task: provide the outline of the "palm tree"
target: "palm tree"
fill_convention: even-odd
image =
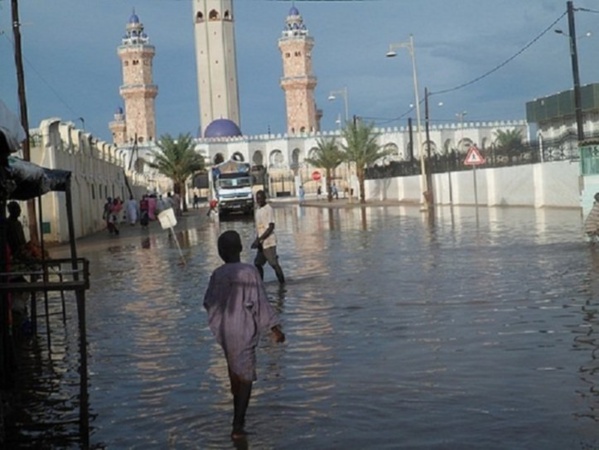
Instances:
[[[495,132],[495,138],[494,143],[498,151],[507,155],[511,162],[512,157],[521,153],[523,145],[522,142],[523,141],[522,130],[513,129],[505,130],[497,129]]]
[[[183,203],[183,211],[187,211],[187,205],[185,200],[186,194],[186,188],[185,183],[188,178],[196,172],[204,170],[205,166],[203,156],[195,152],[195,145],[191,134],[180,134],[176,140],[169,134],[162,135],[157,143],[159,150],[151,151],[154,159],[149,166],[158,170],[158,172],[171,179],[173,183],[173,190],[181,196]]]
[[[329,139],[331,140],[321,139],[317,140],[317,147],[311,152],[310,157],[304,160],[313,166],[325,169],[327,182],[331,181],[331,172],[343,162],[343,156],[338,147],[335,138]],[[330,187],[327,191],[327,195],[328,201],[332,201],[332,193]]]
[[[356,167],[356,173],[359,184],[359,191],[360,203],[365,203],[365,191],[364,187],[365,173],[366,168],[372,165],[378,160],[392,153],[393,149],[385,149],[377,143],[378,135],[374,130],[374,124],[366,124],[360,121],[348,122],[342,133],[346,143],[342,146],[344,153],[344,160],[355,163]]]

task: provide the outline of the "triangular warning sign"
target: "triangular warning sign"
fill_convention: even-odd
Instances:
[[[464,162],[465,165],[480,165],[486,163],[485,159],[482,155],[479,150],[476,146],[471,146],[469,149],[465,159]]]

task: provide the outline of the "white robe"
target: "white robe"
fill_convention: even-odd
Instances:
[[[252,265],[240,262],[224,264],[213,272],[204,299],[204,306],[207,310],[209,327],[215,336],[217,341],[223,348],[229,368],[235,374],[246,380],[256,380],[255,368],[256,364],[255,349],[258,343],[260,331],[267,330],[279,324],[277,313],[269,303],[263,283],[256,268]]]
[[[134,224],[137,222],[138,216],[138,205],[136,200],[132,199],[130,199],[127,203],[126,212],[127,210],[127,216],[130,224]]]

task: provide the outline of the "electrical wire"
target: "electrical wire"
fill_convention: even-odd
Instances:
[[[49,89],[56,97],[73,115],[73,117],[79,117],[82,115],[75,112],[70,106],[61,96],[58,92],[42,75],[28,59],[25,55],[22,55],[23,59],[26,63],[28,67],[36,73],[39,78]],[[13,53],[15,50],[15,45],[13,40],[9,37],[7,33],[2,33],[12,46],[13,48]]]
[[[492,69],[485,73],[467,82],[461,84],[452,88],[445,89],[438,91],[429,93],[429,96],[450,93],[464,88],[484,79],[505,66],[533,45],[543,36],[551,30],[567,13],[567,11],[565,11],[544,30],[526,45],[513,55]]]

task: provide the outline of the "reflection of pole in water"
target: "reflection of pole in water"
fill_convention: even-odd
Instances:
[[[427,214],[427,220],[429,228],[429,231],[432,233],[434,231],[435,225],[435,215],[433,211],[431,210],[429,210],[429,214]]]
[[[186,263],[184,256],[177,237],[174,231],[174,229],[171,225],[170,229],[171,235],[174,239],[178,250],[180,255],[182,264],[185,265]]]
[[[476,164],[475,164],[471,167],[473,167],[473,176],[474,192],[475,208],[476,220],[477,228],[479,225],[479,209],[478,200],[477,185],[476,168]]]
[[[365,231],[367,230],[367,222],[366,207],[361,207],[361,216],[362,230]]]

